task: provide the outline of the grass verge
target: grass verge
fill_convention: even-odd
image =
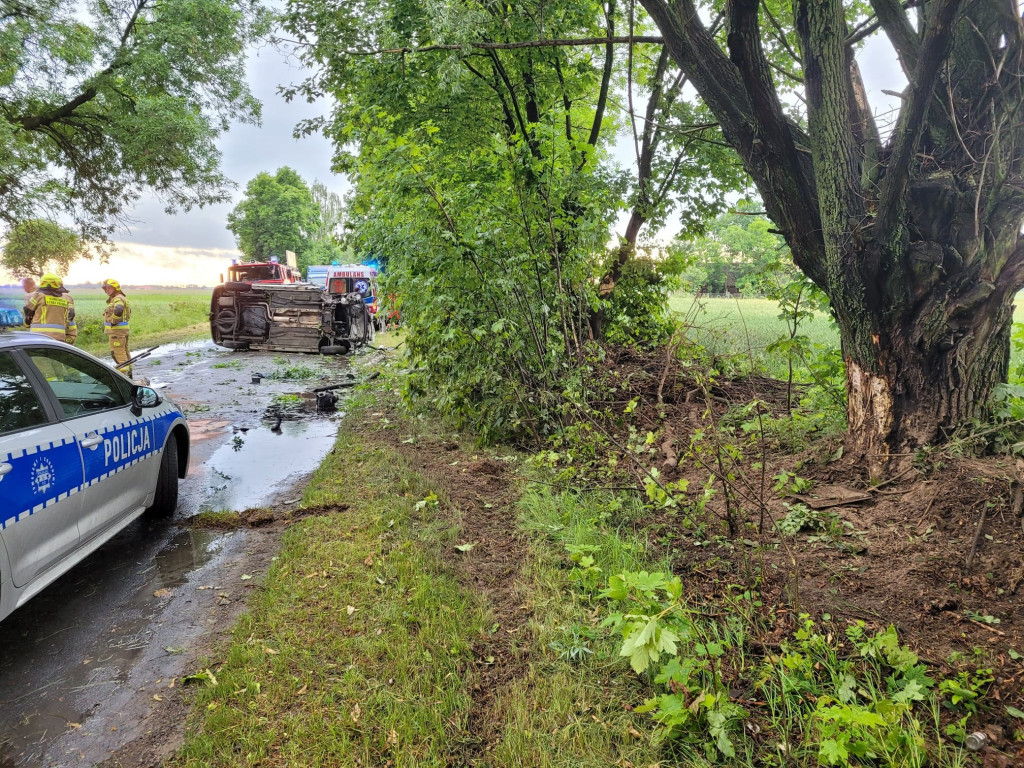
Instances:
[[[540,466],[461,448],[439,423],[398,413],[387,385],[353,398],[336,445],[304,492],[303,506],[328,512],[300,520],[287,531],[280,556],[216,666],[201,674],[186,742],[171,766],[611,766],[963,766],[971,761],[961,745],[991,681],[981,670],[944,679],[901,642],[895,630],[824,615],[817,620],[761,603],[750,574],[710,585],[697,573],[681,577],[653,555],[643,523],[650,510],[638,495],[553,489]],[[486,558],[511,567],[488,577]]]
[[[545,535],[530,544],[515,585],[514,626],[505,622],[459,564],[472,564],[475,552],[456,550],[458,543],[479,536],[462,501],[454,501],[436,475],[413,470],[399,449],[396,431],[413,429],[412,441],[430,441],[437,425],[383,413],[375,397],[365,394],[353,400],[334,449],[311,480],[302,504],[338,511],[299,521],[286,532],[278,559],[218,663],[199,676],[187,741],[170,764],[176,766],[260,765],[265,766],[382,765],[608,766],[625,760],[641,766],[656,762],[659,747],[636,727],[641,721],[626,704],[638,695],[634,680],[608,671],[617,651],[613,643],[600,637],[588,605],[573,598],[576,571]],[[584,509],[560,510],[536,494],[504,508],[510,516],[524,509],[524,520],[533,531],[586,527],[602,513]],[[444,455],[444,466],[471,459],[458,451]],[[625,563],[641,545],[620,548]]]

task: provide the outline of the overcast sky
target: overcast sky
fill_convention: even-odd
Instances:
[[[295,169],[309,184],[318,179],[334,192],[343,193],[349,188],[345,177],[330,172],[332,146],[320,135],[297,139],[292,136],[295,125],[304,118],[327,114],[330,105],[323,101],[311,105],[302,100],[288,103],[276,92],[279,85],[299,82],[305,75],[296,62],[269,45],[253,52],[248,64],[248,78],[255,96],[263,103],[262,126],[235,125],[219,140],[225,174],[236,183],[232,202],[169,216],[155,197],[143,197],[131,213],[132,223],[128,229],[115,232],[111,239],[122,245],[107,265],[84,261],[73,266],[67,278],[68,283],[99,281],[112,274],[127,283],[214,284],[232,257],[236,256],[234,237],[225,227],[227,215],[241,197],[247,182],[261,171],[273,171],[285,164]],[[906,85],[892,49],[883,36],[876,34],[858,56],[871,102],[879,116],[880,128],[889,121],[880,114],[892,110],[898,99],[881,93],[881,89],[899,91]],[[624,166],[634,163],[632,138],[623,135],[614,154]],[[667,240],[677,229],[670,223],[663,235]],[[0,283],[11,279],[0,274]]]
[[[330,143],[319,134],[297,140],[292,134],[295,125],[303,119],[328,113],[329,105],[325,102],[311,104],[298,100],[287,103],[277,92],[277,86],[301,81],[303,74],[296,62],[269,45],[256,52],[248,63],[248,77],[253,94],[263,103],[262,124],[257,126],[235,124],[219,141],[225,174],[237,184],[234,194],[234,202],[172,215],[166,214],[160,201],[154,198],[143,199],[131,214],[136,221],[129,230],[115,233],[115,241],[178,247],[235,249],[235,237],[225,228],[227,215],[241,197],[247,182],[262,171],[273,171],[284,165],[293,167],[309,184],[318,179],[333,191],[341,193],[347,188],[344,177],[332,174],[330,169],[332,150]]]

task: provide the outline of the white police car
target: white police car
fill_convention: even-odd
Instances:
[[[0,620],[98,548],[149,508],[158,514],[171,514],[177,505],[178,478],[186,475],[189,452],[189,431],[182,411],[151,388],[136,385],[94,357],[61,342],[28,332],[0,332]]]

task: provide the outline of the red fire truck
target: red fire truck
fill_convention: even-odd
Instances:
[[[228,268],[227,275],[227,282],[282,284],[302,282],[299,270],[292,266],[280,263],[278,257],[272,255],[269,262],[260,262],[238,263],[234,261]],[[222,275],[221,282],[225,282]]]

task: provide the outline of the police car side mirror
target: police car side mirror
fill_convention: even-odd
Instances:
[[[162,401],[160,396],[153,388],[137,385],[135,385],[132,390],[131,400],[132,404],[132,411],[138,416],[143,408],[148,408],[158,406]]]

